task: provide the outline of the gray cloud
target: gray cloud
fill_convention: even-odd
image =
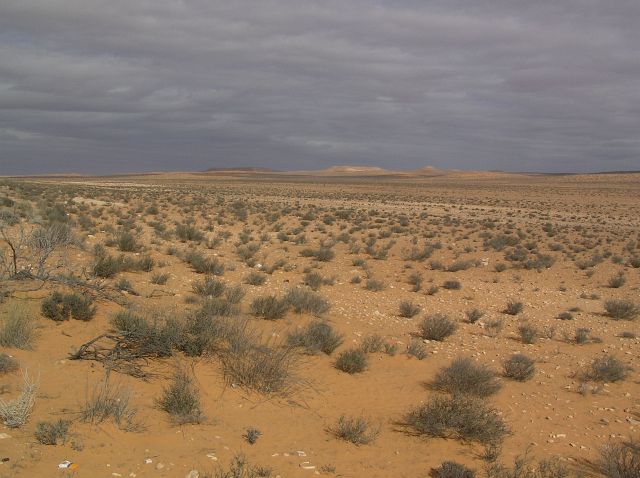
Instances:
[[[565,171],[640,169],[640,4],[637,0],[493,1],[465,0],[418,1],[244,0],[225,2],[206,0],[116,0],[109,2],[85,0],[7,0],[0,4],[0,174],[71,171],[102,173],[150,170],[190,170],[216,166],[249,165],[304,169],[340,164],[369,164],[397,169],[432,165],[445,168]]]

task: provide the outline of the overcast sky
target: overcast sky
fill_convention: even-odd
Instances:
[[[389,0],[385,1],[319,0],[0,0],[0,175],[57,172],[109,173],[134,171],[199,170],[211,167],[260,166],[281,169],[318,169],[333,165],[352,164],[408,169],[431,165],[442,168],[524,171],[595,171],[640,169],[640,0]]]

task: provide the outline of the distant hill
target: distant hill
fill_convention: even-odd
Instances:
[[[210,168],[202,171],[206,173],[211,172],[225,172],[230,173],[228,172],[251,173],[274,173],[280,171],[273,169],[269,168],[257,167],[230,167],[226,168]]]

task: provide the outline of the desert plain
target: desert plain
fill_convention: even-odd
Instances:
[[[335,168],[322,172],[291,173],[249,170],[83,177],[78,175],[0,178],[0,477],[389,477],[494,478],[590,476],[640,477],[640,396],[638,318],[640,314],[640,173],[546,175],[423,170],[407,174],[375,169]]]

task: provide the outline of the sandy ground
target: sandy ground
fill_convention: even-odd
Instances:
[[[69,354],[90,339],[110,329],[110,318],[123,304],[99,298],[94,320],[54,322],[40,315],[40,301],[59,285],[11,281],[2,284],[14,293],[0,305],[3,316],[12,302],[25,302],[37,318],[38,333],[32,350],[3,349],[40,383],[30,422],[18,429],[0,428],[0,477],[52,476],[97,477],[182,477],[197,469],[203,477],[242,452],[252,464],[272,469],[272,476],[423,477],[444,460],[455,460],[482,471],[482,446],[450,439],[418,437],[401,424],[406,413],[435,394],[425,385],[456,356],[467,356],[500,372],[502,361],[518,351],[536,359],[535,378],[523,383],[502,378],[502,389],[487,401],[499,411],[512,433],[505,439],[499,461],[508,465],[528,448],[535,458],[561,457],[571,468],[581,469],[598,459],[600,448],[609,442],[637,435],[640,428],[639,338],[620,338],[622,332],[640,333],[637,321],[614,321],[604,313],[604,300],[617,298],[639,301],[640,269],[629,266],[631,258],[640,256],[640,175],[549,176],[535,175],[454,175],[430,178],[294,178],[284,175],[216,175],[212,173],[104,178],[27,178],[1,184],[0,194],[36,204],[47,196],[67,205],[71,219],[98,210],[89,229],[75,228],[85,246],[64,251],[64,270],[89,271],[93,245],[107,241],[118,226],[116,216],[132,218],[140,228],[138,240],[157,264],[152,272],[123,272],[105,282],[110,285],[125,277],[138,294],[121,297],[137,308],[158,308],[177,316],[198,306],[186,303],[194,281],[203,278],[176,255],[167,255],[167,248],[196,249],[221,260],[227,269],[220,281],[239,285],[252,269],[235,254],[239,234],[247,227],[256,243],[261,233],[268,236],[255,257],[266,266],[283,257],[289,266],[272,272],[262,286],[246,285],[240,313],[266,333],[282,338],[314,318],[289,311],[284,319],[273,322],[252,318],[249,305],[255,296],[282,293],[301,282],[307,266],[336,281],[318,290],[332,305],[324,316],[344,337],[344,343],[330,356],[301,354],[295,372],[299,384],[287,396],[266,396],[224,383],[220,363],[213,358],[176,356],[143,364],[151,376],[146,381],[113,371],[110,382],[133,392],[131,403],[138,411],[140,431],[123,431],[109,421],[91,424],[78,419],[84,402],[106,373],[101,362],[69,360]],[[175,425],[156,404],[177,362],[192,366],[206,420],[199,424]],[[556,258],[551,268],[524,269],[505,259],[505,253],[484,245],[483,232],[513,234],[522,231],[522,243],[534,242],[538,251]],[[399,347],[395,356],[375,352],[365,373],[349,375],[334,368],[336,355],[374,333]],[[408,357],[403,350],[416,334],[420,320],[431,313],[444,313],[459,323],[456,333],[441,342],[427,341],[425,360]],[[579,393],[582,380],[576,375],[595,358],[611,353],[634,369],[625,380],[614,383],[589,383],[587,393]],[[170,229],[189,216],[210,240],[224,230],[232,235],[215,247],[157,236],[147,222],[160,219]],[[357,446],[334,437],[329,430],[341,415],[366,416],[381,432],[372,444]],[[352,255],[347,244],[337,241],[333,260],[319,263],[299,252],[350,229],[358,213],[367,215],[361,230],[350,233],[363,248]],[[73,420],[66,443],[44,446],[33,437],[38,421]],[[301,216],[312,209],[317,214],[304,229],[307,244],[280,241],[272,225],[279,222],[286,233],[300,225]],[[373,276],[386,284],[383,291],[373,292],[351,280],[364,272],[352,263],[354,258],[364,258]],[[404,259],[414,237],[418,246],[428,241],[443,245],[424,262]],[[19,371],[0,376],[1,399],[16,397],[22,379]],[[376,247],[394,241],[385,260],[375,260],[366,253],[362,242],[370,234],[378,237]],[[534,344],[523,344],[517,330],[525,319],[542,333]],[[473,261],[474,266],[453,273],[433,268],[432,260],[448,265],[459,259]],[[421,313],[410,319],[398,317],[399,302],[408,299],[420,307]],[[237,220],[227,211],[235,200],[249,207],[248,221]],[[577,345],[571,338],[580,326],[602,341]],[[517,317],[502,313],[508,300],[522,301],[524,309]],[[422,289],[414,293],[407,277],[417,271],[425,277]],[[475,324],[465,322],[465,310],[479,308],[486,314]],[[242,435],[249,426],[263,432],[257,443],[250,445]],[[503,331],[493,337],[484,326],[496,318],[504,321]],[[609,288],[608,280],[622,270],[627,281],[620,288]],[[170,274],[166,285],[150,284],[150,277],[159,271]],[[577,263],[600,253],[603,261],[581,270]],[[447,290],[441,285],[452,278],[462,282],[460,290]],[[574,320],[557,320],[558,314],[573,308]],[[58,470],[63,459],[78,464],[76,469]],[[347,220],[335,215],[340,208],[354,211]],[[153,202],[160,211],[156,217],[144,212]],[[280,212],[275,222],[264,218],[274,210]],[[495,272],[496,263],[507,263],[506,271]],[[441,286],[432,296],[425,292],[433,285]],[[215,221],[221,211],[225,211],[221,226]],[[321,218],[335,216],[328,226]]]

